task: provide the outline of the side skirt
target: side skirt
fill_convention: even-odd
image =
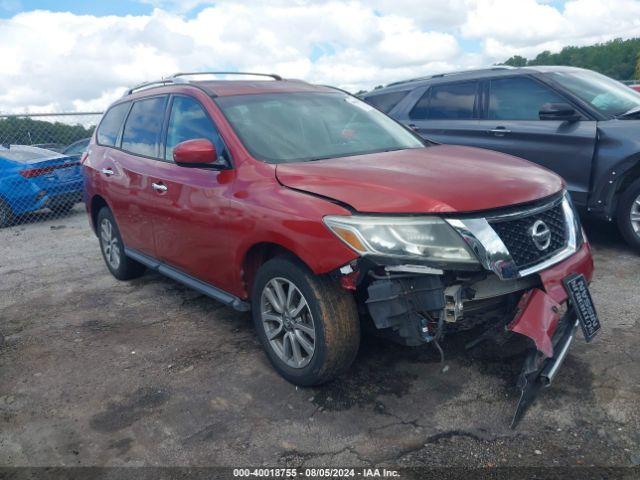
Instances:
[[[156,271],[197,291],[237,310],[245,312],[250,310],[250,304],[231,294],[214,286],[202,281],[166,264],[138,251],[125,247],[125,254],[129,257]]]

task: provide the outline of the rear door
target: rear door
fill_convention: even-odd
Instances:
[[[110,148],[105,151],[99,174],[103,177],[107,192],[107,196],[126,246],[151,256],[156,256],[153,232],[153,219],[156,209],[156,194],[153,188],[152,179],[158,164],[162,127],[166,109],[167,95],[162,95],[140,99],[134,101],[124,124],[120,140],[116,141],[117,148]]]
[[[480,83],[475,80],[431,85],[420,97],[407,113],[399,113],[393,116],[413,129],[425,138],[440,143],[462,145],[475,145],[483,127],[479,120],[480,90]]]
[[[483,134],[476,143],[477,146],[492,149],[524,158],[553,170],[564,178],[577,204],[585,205],[588,196],[592,160],[596,141],[596,122],[585,116],[578,122],[539,120],[539,109],[546,103],[571,103],[571,101],[538,79],[527,76],[515,76],[488,79],[483,87],[486,93],[482,126]]]
[[[162,186],[162,190],[154,191],[154,233],[158,259],[192,276],[226,290],[230,289],[232,279],[223,277],[222,272],[229,270],[218,266],[228,264],[232,254],[227,217],[233,179],[235,172],[229,169],[216,169],[204,166],[190,167],[176,165],[173,161],[173,148],[183,141],[202,138],[208,139],[214,144],[219,155],[230,161],[226,148],[213,121],[201,103],[195,97],[183,95],[172,95],[166,133],[166,146],[162,152],[162,159],[152,177],[153,184]]]

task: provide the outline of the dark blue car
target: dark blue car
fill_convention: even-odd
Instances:
[[[55,212],[65,213],[72,209],[74,204],[82,199],[83,180],[81,174],[79,159],[77,155],[65,155],[52,151],[35,147],[25,146],[12,146],[8,149],[0,148],[0,227],[11,225],[17,217],[39,210],[47,208]]]
[[[551,169],[563,177],[576,205],[588,214],[611,221],[616,220],[621,232],[629,244],[640,250],[640,93],[603,75],[588,70],[559,66],[543,67],[520,68],[497,67],[481,70],[443,74],[395,83],[363,95],[364,100],[401,122],[425,138],[440,143],[464,145],[491,149],[521,157]]]

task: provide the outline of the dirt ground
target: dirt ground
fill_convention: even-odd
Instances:
[[[352,372],[322,388],[302,389],[288,384],[272,370],[255,336],[248,314],[239,313],[151,272],[133,282],[118,282],[108,274],[80,205],[69,218],[27,223],[0,231],[0,331],[5,337],[0,352],[0,466],[272,465],[277,467],[322,465],[341,466],[385,465],[394,466],[547,466],[572,465],[624,466],[640,464],[640,293],[640,257],[629,250],[611,225],[595,223],[586,226],[595,250],[597,272],[591,289],[604,329],[590,346],[579,336],[553,386],[543,392],[515,431],[508,426],[518,398],[513,383],[519,364],[471,358],[454,338],[445,343],[446,362],[442,365],[432,347],[408,349],[365,337]]]

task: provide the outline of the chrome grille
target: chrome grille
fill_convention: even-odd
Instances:
[[[557,201],[550,204],[548,208],[536,209],[530,213],[526,213],[522,216],[512,215],[502,218],[495,218],[489,222],[508,250],[518,268],[523,269],[539,263],[553,256],[567,246],[568,238],[567,226],[562,203]],[[551,239],[549,247],[541,251],[536,245],[530,232],[532,227],[539,220],[544,221],[551,233]]]

